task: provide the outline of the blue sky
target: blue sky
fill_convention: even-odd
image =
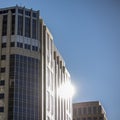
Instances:
[[[40,14],[49,28],[54,37],[54,41],[56,45],[66,62],[67,68],[69,69],[72,79],[73,84],[76,86],[76,94],[74,97],[73,102],[89,101],[94,100],[100,100],[103,105],[105,109],[107,114],[108,120],[120,120],[120,92],[119,94],[120,88],[120,0],[59,0],[61,1],[53,0],[5,0],[0,0],[0,7],[16,6],[16,4],[37,10],[40,10]]]

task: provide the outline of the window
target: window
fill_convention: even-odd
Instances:
[[[15,42],[11,42],[10,45],[11,43],[11,47],[15,47]]]
[[[0,112],[4,112],[4,107],[0,107]]]
[[[18,9],[18,13],[21,14],[23,14],[23,10],[22,9]]]
[[[88,114],[91,114],[91,107],[88,107]]]
[[[37,16],[36,12],[35,14],[34,12],[32,16],[36,18]]]
[[[36,39],[36,20],[33,19],[32,22],[32,38],[35,39]]]
[[[99,117],[99,120],[103,120],[103,117]]]
[[[91,117],[88,117],[87,120],[92,120]]]
[[[12,15],[12,27],[11,30],[12,28],[11,32],[13,33],[10,34],[14,35],[15,33],[15,15]]]
[[[1,73],[4,73],[5,72],[5,68],[1,68]]]
[[[7,15],[4,15],[3,18],[3,23],[2,30],[2,34],[3,36],[7,35]]]
[[[30,18],[26,17],[25,17],[25,35],[26,37],[30,37]]]
[[[0,86],[5,85],[5,80],[0,80]]]
[[[93,109],[93,113],[96,114],[97,113],[96,108],[94,105]]]
[[[25,11],[25,15],[30,16],[30,12],[29,11]]]
[[[17,47],[23,48],[23,43],[17,42]]]
[[[78,108],[78,115],[81,115],[82,113],[81,108]]]
[[[82,118],[82,120],[86,120],[86,118]]]
[[[83,108],[83,114],[84,114],[88,113],[86,112],[86,108]]]
[[[94,117],[93,120],[97,120],[97,117]]]
[[[18,35],[23,35],[23,16],[18,15]]]
[[[2,93],[0,93],[0,99],[4,99],[4,94]]]
[[[6,59],[6,55],[1,55],[1,60],[5,60]]]
[[[98,109],[98,113],[101,113],[101,106],[99,106]]]
[[[2,43],[2,48],[6,48],[6,43]]]
[[[11,12],[14,13],[15,13],[15,9],[11,9]]]

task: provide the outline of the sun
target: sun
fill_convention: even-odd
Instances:
[[[74,96],[73,95],[75,94],[75,89],[73,85],[72,85],[70,81],[68,81],[64,83],[58,88],[58,95],[64,99],[70,98]]]

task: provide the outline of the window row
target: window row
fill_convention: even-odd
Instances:
[[[36,51],[38,51],[38,47],[36,46],[32,46],[28,44],[24,44],[19,42],[18,41],[16,46],[15,43],[16,42],[11,42],[10,45],[12,47],[16,47],[14,46],[21,48],[27,49],[30,50],[38,52]],[[7,44],[6,43],[2,43],[1,47],[2,45],[2,48],[6,48]],[[1,56],[3,57],[5,56]],[[2,58],[1,57],[1,59],[2,59]],[[3,58],[3,59],[4,59],[5,58]]]
[[[84,108],[73,109],[73,114],[75,115],[88,114],[92,114],[101,113],[101,106],[96,107],[98,106],[94,106],[92,107],[82,107]]]
[[[81,117],[83,118],[78,117],[77,119],[72,119],[75,120],[104,120],[103,117],[89,117],[85,118],[87,117]]]

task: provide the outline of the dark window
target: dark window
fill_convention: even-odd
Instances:
[[[0,80],[0,86],[5,85],[5,80]]]
[[[7,15],[4,15],[3,18],[3,23],[2,30],[2,34],[3,36],[7,35]]]
[[[33,19],[32,22],[32,38],[36,39],[36,20]]]
[[[15,13],[15,9],[11,9],[11,12],[14,13]]]
[[[11,42],[10,45],[11,43],[11,47],[15,47],[15,42]]]
[[[5,72],[5,68],[1,68],[1,73],[4,73]]]
[[[5,10],[4,9],[3,14],[8,13],[8,10]]]
[[[23,16],[18,15],[18,35],[23,35]]]
[[[12,15],[12,27],[11,30],[12,28],[11,32],[13,33],[10,34],[14,35],[15,33],[15,15]]]
[[[91,107],[88,107],[88,114],[91,114]]]
[[[18,9],[18,13],[23,14],[23,10],[22,9]]]
[[[5,48],[6,47],[6,43],[2,43],[2,48]]]
[[[81,115],[82,113],[81,108],[78,108],[78,114]]]
[[[1,60],[5,60],[6,59],[6,55],[1,55]]]
[[[37,17],[37,13],[33,13],[33,17],[37,18],[35,17]]]
[[[24,44],[24,48],[27,49],[28,49],[28,45],[26,44]]]
[[[86,108],[83,108],[83,114],[84,114],[88,113],[86,112]]]
[[[94,117],[93,120],[97,120],[97,117]]]
[[[91,117],[88,117],[87,120],[92,120]]]
[[[98,109],[98,113],[101,113],[101,106],[99,106]]]
[[[4,112],[4,107],[0,107],[0,112]]]
[[[30,37],[30,18],[27,18],[26,16],[25,21],[25,35],[26,37]]]
[[[32,46],[32,50],[35,51],[35,46]]]
[[[29,51],[31,48],[31,46],[29,44],[28,47]]]
[[[25,11],[25,15],[30,16],[30,12],[29,11]]]
[[[2,93],[0,93],[0,99],[4,99],[4,94]]]
[[[23,43],[17,42],[17,47],[23,48]]]
[[[95,105],[93,108],[93,113],[96,114],[97,112]]]

